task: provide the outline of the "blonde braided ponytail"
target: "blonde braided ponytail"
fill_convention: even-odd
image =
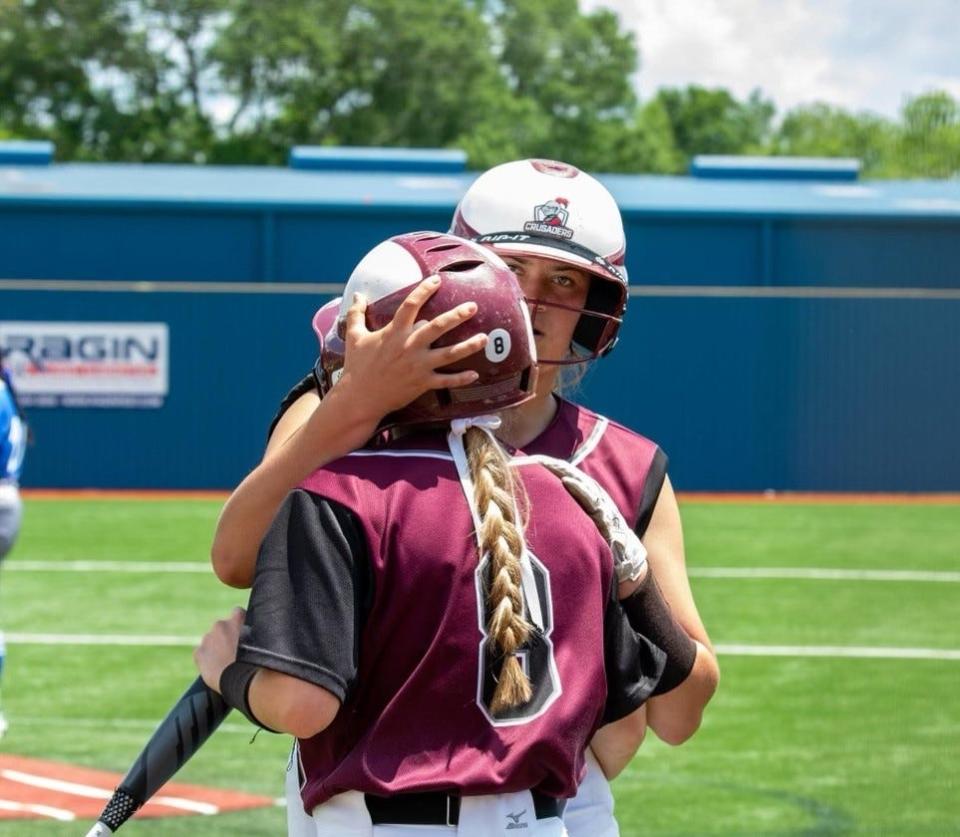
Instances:
[[[490,640],[503,661],[491,705],[494,714],[528,702],[532,695],[531,685],[515,653],[529,638],[531,626],[524,618],[520,560],[523,553],[522,522],[517,519],[518,494],[523,492],[513,473],[503,449],[483,430],[471,426],[464,435],[464,445],[474,486],[475,501],[480,520],[479,540],[481,556],[488,555],[490,563],[490,585],[486,596],[491,615],[487,628]]]

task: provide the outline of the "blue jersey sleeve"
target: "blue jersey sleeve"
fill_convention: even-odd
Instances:
[[[4,374],[0,379],[0,480],[10,480],[19,481],[22,468],[26,444],[26,428],[18,413],[14,397]]]

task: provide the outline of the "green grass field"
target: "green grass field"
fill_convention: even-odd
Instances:
[[[778,834],[960,834],[960,659],[843,658],[830,653],[829,647],[960,649],[960,583],[953,581],[717,577],[706,574],[721,568],[825,568],[876,571],[891,570],[960,571],[960,505],[711,504],[690,502],[682,505],[692,583],[703,616],[721,653],[722,685],[696,738],[676,749],[650,738],[614,786],[623,835]],[[95,634],[196,636],[244,596],[219,585],[210,573],[76,572],[27,562],[110,561],[188,561],[203,565],[219,504],[211,501],[35,500],[28,502],[22,539],[0,576],[0,623],[8,634]],[[12,726],[1,750],[122,772],[194,672],[190,647],[50,645],[13,642],[9,648],[2,703]],[[251,743],[251,727],[231,718],[177,779],[280,797],[288,740],[262,733]],[[124,834],[260,835],[285,833],[282,808],[243,813],[134,822],[124,827]],[[0,820],[0,835],[78,835],[83,825]],[[756,656],[723,652],[728,645],[828,647],[823,656]]]

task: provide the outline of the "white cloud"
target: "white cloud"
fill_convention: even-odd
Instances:
[[[624,26],[637,32],[642,64],[637,83],[642,97],[650,96],[658,87],[691,83],[726,87],[742,97],[758,86],[783,109],[819,100],[857,110],[871,110],[894,116],[905,97],[936,87],[960,95],[960,0],[915,0],[910,5],[900,0],[580,0],[587,11],[602,6],[616,10]]]

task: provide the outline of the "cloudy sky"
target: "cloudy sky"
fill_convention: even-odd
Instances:
[[[637,33],[642,65],[637,84],[644,99],[660,86],[692,83],[726,87],[742,97],[759,85],[777,104],[780,110],[819,99],[855,110],[868,110],[895,116],[905,96],[934,88],[943,89],[960,99],[960,0],[676,0],[581,0],[581,7],[588,10],[601,6],[616,10],[623,24]]]

